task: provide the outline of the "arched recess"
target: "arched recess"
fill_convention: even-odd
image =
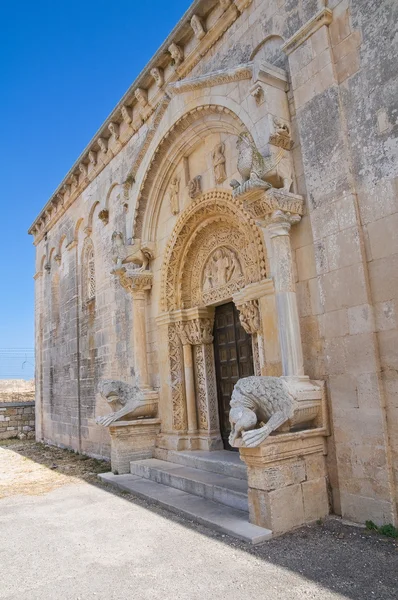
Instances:
[[[266,263],[265,250],[260,230],[247,213],[239,199],[234,199],[228,190],[211,190],[196,200],[183,212],[178,220],[167,246],[162,270],[161,291],[161,304],[164,311],[201,306],[213,305],[231,298],[234,293],[251,283],[260,281],[266,277]]]
[[[89,213],[88,218],[87,225],[90,231],[91,230],[93,229],[93,217],[96,209],[99,205],[100,203],[99,201],[95,201],[92,206]]]
[[[242,132],[250,133],[241,119],[228,107],[212,104],[197,107],[186,113],[165,133],[154,151],[141,183],[138,193],[133,221],[132,238],[154,240],[161,203],[166,191],[171,174],[178,160],[190,153],[195,146],[211,133],[225,133],[238,136]]]
[[[280,68],[286,69],[288,65],[287,55],[281,50],[281,46],[284,44],[284,40],[280,35],[272,34],[267,36],[256,46],[251,55],[250,60],[259,61],[264,60]]]

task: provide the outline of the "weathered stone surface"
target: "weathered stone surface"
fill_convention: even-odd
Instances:
[[[398,469],[397,346],[397,305],[398,299],[396,86],[397,37],[393,33],[398,7],[394,0],[333,0],[326,8],[318,2],[253,2],[241,1],[195,5],[195,17],[178,25],[176,36],[153,60],[144,81],[135,82],[31,227],[36,246],[36,437],[94,455],[111,456],[110,432],[95,421],[106,412],[106,402],[96,390],[100,379],[121,380],[159,398],[161,434],[140,438],[120,451],[122,457],[131,452],[218,450],[221,444],[212,333],[215,306],[235,299],[252,342],[256,375],[326,378],[330,433],[327,464],[335,510],[354,520],[396,523]],[[253,488],[259,520],[276,508],[264,489]],[[321,500],[311,507],[311,493],[302,491],[303,520],[323,511]],[[260,468],[253,481],[269,480],[272,476]],[[296,480],[282,467],[279,481]],[[114,233],[123,241],[117,253]]]

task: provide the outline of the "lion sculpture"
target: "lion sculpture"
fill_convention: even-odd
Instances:
[[[230,403],[231,408],[229,417],[231,425],[229,442],[233,447],[241,437],[244,447],[256,447],[262,442],[274,431],[293,417],[296,404],[295,398],[291,392],[287,382],[281,377],[251,376],[239,380],[234,387]],[[265,423],[262,427],[256,428],[258,423]]]
[[[234,195],[244,192],[252,187],[261,187],[265,189],[272,187],[282,188],[285,192],[290,192],[293,180],[292,177],[292,166],[289,151],[281,147],[277,147],[270,144],[270,156],[264,156],[259,152],[247,131],[238,136],[237,144],[238,154],[237,168],[242,178],[241,184],[236,180],[232,180],[230,184],[234,191]]]
[[[151,259],[153,258],[153,253],[151,248],[147,245],[142,244],[140,239],[136,239],[133,244],[125,244],[123,234],[119,232],[114,232],[112,236],[112,258],[115,265],[113,272],[117,271],[124,267],[127,264],[133,264],[138,267],[137,271],[140,272],[147,270]]]
[[[96,423],[107,427],[118,421],[142,418],[150,418],[156,416],[157,412],[157,402],[151,401],[145,398],[144,393],[137,387],[121,381],[109,380],[103,380],[99,382],[98,391],[102,396],[115,411],[105,416],[97,417]]]

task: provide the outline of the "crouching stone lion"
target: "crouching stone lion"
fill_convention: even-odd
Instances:
[[[255,447],[259,445],[274,431],[287,421],[293,417],[296,404],[295,399],[289,388],[288,383],[281,377],[251,376],[239,380],[234,388],[230,404],[231,408],[230,413],[231,433],[229,439],[231,446],[237,445],[237,439],[242,438],[244,447]],[[266,424],[256,429],[258,423]]]
[[[121,381],[111,380],[103,380],[99,382],[98,391],[107,401],[114,410],[114,412],[96,419],[97,424],[107,427],[120,420],[131,420],[139,418],[148,418],[156,416],[157,412],[157,402],[147,398],[144,392],[137,387],[131,385]]]

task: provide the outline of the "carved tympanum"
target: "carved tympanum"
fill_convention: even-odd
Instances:
[[[202,285],[204,292],[223,286],[236,279],[242,275],[242,268],[236,254],[233,251],[226,247],[222,247],[216,249],[206,262],[203,272]]]

